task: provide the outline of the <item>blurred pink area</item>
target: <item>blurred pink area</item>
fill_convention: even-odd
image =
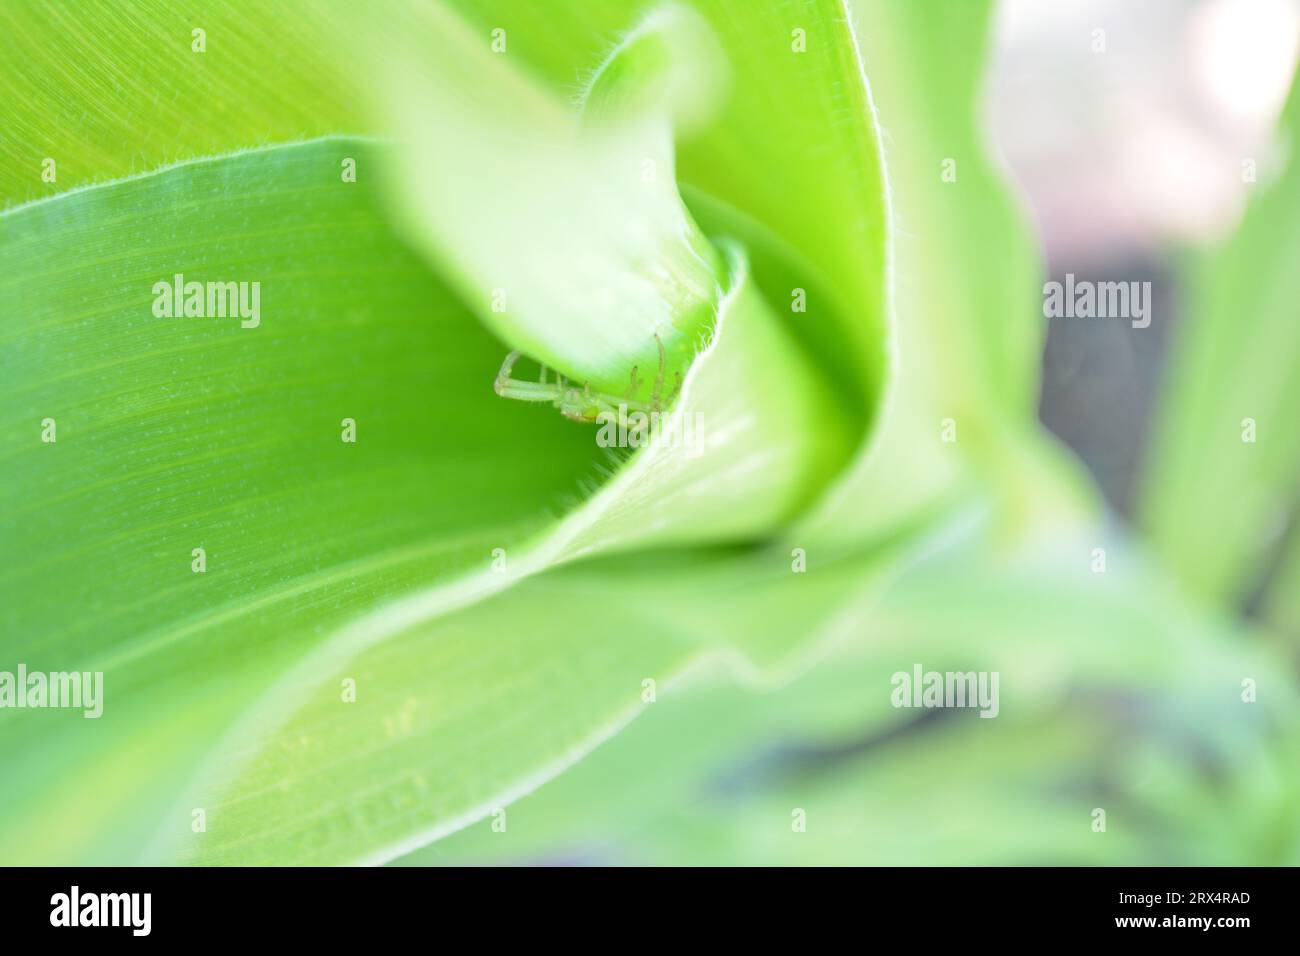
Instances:
[[[1125,249],[1153,249],[1173,243],[1205,243],[1234,229],[1251,185],[1244,172],[1253,161],[1259,183],[1267,182],[1283,161],[1272,132],[1292,79],[1300,43],[1300,0],[1002,0],[987,99],[987,127],[1030,204],[1051,257],[1101,257]]]

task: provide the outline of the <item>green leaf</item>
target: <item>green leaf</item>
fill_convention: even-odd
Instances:
[[[1109,541],[1115,572],[1102,577],[1061,562],[1070,551],[1027,554],[1013,568],[986,561],[985,527],[952,539],[943,558],[922,561],[883,592],[818,590],[819,614],[806,622],[811,634],[839,634],[819,664],[779,688],[740,688],[717,668],[695,670],[692,680],[664,687],[638,721],[574,769],[509,807],[507,836],[485,820],[399,861],[410,864],[581,860],[601,863],[914,865],[1063,862],[1118,865],[1151,862],[1287,863],[1300,855],[1300,821],[1294,813],[1296,742],[1283,733],[1300,706],[1280,660],[1196,617],[1166,581]],[[892,708],[893,674],[925,670],[996,670],[1000,675],[998,718],[984,721],[971,711],[924,712]],[[1240,676],[1251,675],[1270,690],[1254,705],[1241,702]],[[1107,833],[1092,832],[1093,811],[1107,810]],[[806,831],[791,830],[794,808],[806,813]],[[772,627],[796,627],[791,619],[775,615]],[[672,622],[694,622],[694,613],[673,613]]]
[[[897,235],[891,246],[892,305],[896,324],[893,374],[869,448],[799,533],[843,544],[890,534],[969,496],[985,497],[996,506],[1006,537],[1068,533],[1094,520],[1096,496],[1084,485],[1079,467],[1036,425],[1037,375],[1043,332],[1039,295],[1041,267],[1034,238],[1000,171],[988,156],[979,120],[984,60],[994,5],[983,0],[939,0],[921,5],[889,0],[854,0],[851,6],[882,129]]]
[[[528,578],[557,563],[628,548],[744,538],[797,514],[844,442],[814,425],[819,384],[808,373],[799,377],[742,275],[735,296],[725,301],[715,342],[692,369],[673,416],[698,420],[704,435],[697,449],[652,444],[630,461],[586,502],[548,531],[509,553],[504,568],[468,575],[379,607],[336,631],[246,712],[230,750],[213,755],[213,769],[195,785],[202,805],[215,808],[214,826],[183,851],[203,862],[268,862],[281,857],[329,864],[384,857],[390,844],[442,834],[484,808],[483,801],[515,792],[536,774],[556,771],[628,717],[628,673],[675,674],[703,649],[648,636],[644,645],[619,638],[620,625],[608,606],[595,616],[583,612],[592,590],[583,586],[570,602],[551,585],[529,590]],[[787,379],[760,376],[747,391],[735,391],[741,361],[748,371],[771,362]],[[688,562],[674,569],[674,588],[700,587],[709,579]],[[337,689],[348,674],[366,691],[368,707],[342,702]],[[636,613],[652,595],[635,590],[614,605]],[[788,577],[788,556],[768,557],[767,578]],[[798,631],[772,637],[778,656],[801,643]],[[557,680],[580,679],[584,691],[555,700]],[[381,726],[388,729],[351,753],[339,752],[340,740],[369,737]],[[491,741],[494,756],[465,771],[466,753],[484,750]],[[716,572],[734,590],[739,563],[727,563]],[[745,490],[746,508],[731,508],[738,487]],[[433,787],[431,781],[452,779],[465,774],[463,784]],[[528,718],[532,733],[517,734],[515,720]],[[746,586],[734,599],[756,602]],[[321,809],[305,817],[298,808],[307,804]],[[417,721],[421,730],[393,731]],[[496,635],[489,644],[474,635]]]
[[[795,254],[785,258],[800,267],[799,285],[785,287],[771,303],[788,328],[848,392],[860,417],[874,413],[884,380],[888,333],[885,298],[887,211],[880,151],[866,86],[842,3],[821,0],[793,5],[772,0],[696,0],[676,5],[643,0],[595,5],[574,0],[538,5],[517,0],[455,0],[451,3],[485,47],[494,29],[506,31],[508,60],[521,62],[553,90],[568,94],[580,89],[612,52],[611,47],[650,15],[684,6],[700,14],[722,51],[725,92],[713,120],[680,121],[681,102],[668,103],[677,122],[675,173],[697,219],[703,215],[695,200],[703,196],[715,227],[738,222],[720,210],[737,211]],[[807,299],[806,312],[791,312],[794,289],[812,287],[822,294]],[[711,81],[695,94],[711,104],[714,95]],[[751,236],[708,232],[748,243]],[[803,52],[797,52],[795,31],[803,31]]]
[[[161,845],[188,831],[188,813],[166,802],[220,737],[250,747],[233,718],[269,694],[283,711],[329,667],[560,560],[645,544],[749,537],[790,518],[836,467],[847,445],[824,387],[789,350],[738,259],[713,343],[687,377],[674,419],[699,421],[696,446],[651,445],[563,522],[546,520],[596,476],[602,457],[593,430],[494,396],[488,387],[500,350],[386,232],[369,187],[339,179],[340,156],[370,164],[371,149],[356,141],[329,140],[196,163],[22,207],[0,218],[8,276],[1,302],[22,319],[6,357],[7,456],[15,470],[5,489],[5,551],[40,551],[42,559],[5,576],[6,630],[33,636],[13,649],[33,669],[103,670],[116,703],[93,742],[72,734],[57,763],[33,747],[29,721],[63,714],[4,716],[9,764],[31,768],[7,799],[6,858],[23,859],[36,850],[115,860],[128,847],[154,847],[140,832],[162,815]],[[156,281],[170,284],[177,262],[195,282],[258,275],[264,309],[254,329],[230,319],[160,319],[150,304]],[[70,814],[86,822],[52,845],[38,821]],[[67,774],[94,781],[76,761],[93,758],[102,768],[99,786],[69,787]],[[67,589],[93,595],[96,616],[56,597]],[[409,673],[424,646],[406,644],[391,666]],[[508,572],[488,568],[496,547],[509,550]],[[340,440],[346,418],[356,421],[356,445]],[[207,550],[202,576],[190,568],[195,547]],[[41,442],[44,419],[55,419],[57,441]],[[747,507],[729,508],[740,488]]]
[[[91,736],[56,712],[0,715],[0,756],[21,782],[0,797],[0,857],[24,860],[338,863],[383,860],[478,819],[578,760],[642,709],[645,678],[667,689],[697,668],[722,665],[751,686],[781,685],[846,634],[868,632],[870,597],[950,505],[980,499],[1013,467],[1023,423],[1003,433],[984,403],[1026,413],[1033,379],[1019,363],[1035,349],[1017,292],[1027,246],[994,176],[979,164],[950,208],[936,191],[914,209],[938,230],[996,223],[988,254],[1017,264],[1003,278],[958,272],[962,294],[921,296],[906,308],[899,382],[887,412],[887,208],[877,129],[843,5],[699,0],[702,32],[648,4],[463,4],[464,28],[431,6],[443,45],[428,82],[381,86],[388,128],[409,134],[396,163],[372,144],[336,138],[224,156],[38,202],[0,215],[0,304],[15,318],[4,359],[2,456],[14,472],[1,500],[4,551],[40,555],[1,579],[5,629],[31,667],[105,668],[111,705]],[[657,303],[680,320],[693,359],[701,326],[714,333],[685,373],[672,421],[703,426],[699,447],[652,446],[612,461],[597,448],[595,431],[491,394],[491,380],[507,347],[527,347],[617,390],[629,364],[653,363],[644,319]],[[150,290],[178,270],[189,278],[262,280],[264,313],[258,326],[153,316]],[[129,172],[138,99],[115,122],[86,133],[77,180]],[[967,40],[944,31],[931,49],[910,19],[905,31],[927,58],[880,68],[900,130],[918,110],[902,92]],[[184,156],[291,135],[294,111],[273,109],[223,138],[196,123],[176,139]],[[685,250],[699,252],[707,295],[646,297],[635,281]],[[607,252],[611,224],[647,216],[687,235],[627,264]],[[781,536],[841,472],[874,423],[886,429],[822,521]],[[519,317],[490,311],[494,267],[552,281]],[[630,309],[636,341],[620,356],[585,298],[609,275],[609,303]],[[849,726],[842,686],[798,700],[810,727]],[[629,193],[612,172],[649,155],[674,170],[651,195]],[[960,457],[906,433],[955,407],[963,426]],[[932,246],[906,263],[912,277],[964,267],[957,244]],[[920,103],[969,88],[977,59],[953,58],[962,68],[917,95]],[[717,57],[727,92],[689,101]],[[389,232],[394,210],[440,282]],[[993,345],[985,317],[1005,305],[1015,331]],[[1017,741],[1009,767],[1043,740],[1073,739],[1073,728]],[[750,707],[727,696],[739,717],[729,743],[751,740]],[[996,490],[1012,500],[1049,470],[1045,465]],[[469,112],[456,102],[467,76],[488,96]],[[534,144],[521,158],[487,146],[506,134]],[[939,114],[973,144],[975,132],[963,107]],[[497,25],[507,29],[510,51],[498,65],[488,43]],[[195,81],[203,96],[238,97],[220,78]],[[586,90],[586,114],[560,106],[559,92]],[[935,345],[951,334],[971,347],[941,360]],[[598,198],[554,228],[582,188]],[[817,574],[791,574],[793,550],[805,552]],[[40,443],[42,418],[58,419],[58,443]],[[140,158],[150,170],[169,154],[153,142]],[[1055,509],[1053,485],[1022,509]],[[339,440],[343,417],[356,418],[357,444]],[[208,547],[206,572],[190,570],[194,546]],[[357,183],[339,177],[343,158],[358,159]],[[205,833],[190,830],[194,807],[209,814]],[[907,138],[918,170],[927,151]],[[399,74],[419,64],[393,55]]]
[[[409,232],[485,321],[517,349],[593,390],[620,399],[650,402],[658,375],[666,396],[708,338],[726,275],[724,259],[693,222],[678,196],[673,174],[672,126],[666,108],[645,111],[626,89],[688,82],[668,79],[680,64],[713,52],[707,26],[684,11],[648,20],[609,57],[584,90],[587,107],[579,117],[556,95],[538,85],[440,5],[414,7],[401,2],[384,19],[387,30],[372,30],[373,63],[364,70],[379,113],[401,143],[391,175],[396,210]]]
[[[984,67],[995,5],[985,0],[928,0],[923,4],[873,0],[853,0],[852,6],[881,121],[888,134],[885,146],[899,236],[895,246],[900,349],[904,350],[908,384],[938,407],[969,416],[993,417],[1000,414],[1032,421],[1038,398],[1038,368],[1044,334],[1039,295],[1041,265],[1036,241],[1003,175],[988,155],[983,120]]]
[[[1200,259],[1194,267],[1188,315],[1176,334],[1144,482],[1141,518],[1160,557],[1200,596],[1239,603],[1262,599],[1263,575],[1285,542],[1282,537],[1300,507],[1300,447],[1293,438],[1296,409],[1300,407],[1300,328],[1295,319],[1295,303],[1300,296],[1300,273],[1293,267],[1300,253],[1300,234],[1295,227],[1300,205],[1300,84],[1293,92],[1281,126],[1281,137],[1291,163],[1272,186],[1259,185],[1238,231],[1223,247]]]
[[[701,220],[735,228],[713,234],[732,268],[712,345],[692,367],[673,415],[699,417],[711,439],[699,461],[651,448],[638,455],[584,506],[510,559],[502,576],[472,575],[378,609],[335,634],[245,715],[246,729],[285,727],[250,747],[243,732],[216,756],[194,792],[215,810],[220,829],[189,841],[188,858],[211,862],[265,861],[285,855],[327,863],[384,857],[398,847],[445,833],[578,756],[628,714],[627,675],[649,669],[672,677],[705,650],[657,642],[645,650],[628,640],[610,647],[609,619],[583,616],[577,603],[544,619],[527,597],[530,576],[557,561],[636,546],[749,538],[769,532],[799,513],[837,471],[856,440],[834,391],[850,390],[861,402],[880,341],[839,361],[854,377],[824,385],[808,361],[830,353],[828,333],[786,335],[791,323],[776,320],[770,263],[787,269],[802,262],[802,250],[784,234],[756,253],[765,273],[750,280],[748,241],[757,230],[726,201],[697,191]],[[483,291],[484,278],[450,252],[459,216],[440,204],[461,198],[448,192],[418,216],[414,234],[443,233],[429,250],[432,264],[461,276],[462,289]],[[878,306],[883,294],[883,252],[858,240],[873,255],[838,275]],[[565,695],[563,707],[552,706],[554,673],[543,661],[586,660],[577,670],[591,693]],[[338,701],[337,682],[357,671],[378,694],[363,718]],[[810,63],[857,66],[847,28],[837,20],[833,39]],[[752,651],[751,666],[789,655],[801,643],[799,631],[783,630]],[[340,760],[336,734],[304,731],[336,723],[338,731],[382,742]],[[883,192],[869,167],[852,171],[853,182],[883,214]],[[419,172],[413,157],[438,155],[428,137],[412,152],[395,183],[409,183]],[[517,105],[534,93],[506,96],[498,124],[529,124]],[[535,209],[504,203],[514,228],[538,228]],[[857,74],[847,83],[826,83],[830,91],[866,102]],[[484,67],[471,72],[510,89],[527,83]],[[566,338],[577,328],[553,304],[546,319]],[[526,719],[531,734],[518,735],[516,722],[502,724],[504,700]],[[564,181],[557,166],[537,165],[542,190]],[[583,250],[600,245],[580,227],[564,240]],[[823,112],[822,91],[803,81],[795,88]],[[316,688],[297,713],[286,695],[314,684]],[[874,130],[864,109],[856,142],[874,143]],[[729,57],[737,53],[734,27],[718,31]],[[798,175],[816,192],[824,171],[804,168]],[[500,634],[491,648],[478,647],[469,634]],[[417,137],[437,130],[409,111]],[[788,575],[788,550],[767,573]],[[884,214],[866,234],[877,243],[883,234]],[[471,772],[464,769],[468,752],[486,755]],[[503,335],[519,335],[518,325],[497,319]],[[322,809],[305,819],[298,809],[307,802]],[[453,50],[473,47],[452,30]],[[528,258],[528,250],[515,250],[503,259]],[[513,581],[512,590],[485,601],[498,589]],[[824,251],[825,229],[817,231],[818,252]],[[496,182],[510,188],[509,169]],[[772,33],[789,42],[785,25]],[[865,334],[856,324],[849,343]],[[815,270],[805,281],[825,283]],[[457,784],[435,785],[459,773]],[[716,127],[733,123],[725,111]],[[758,604],[747,587],[742,600]],[[788,309],[789,289],[778,300]]]
[[[108,859],[139,844],[140,829],[156,821],[156,808],[227,719],[286,663],[359,610],[466,569],[489,566],[492,549],[523,541],[599,479],[606,457],[582,428],[496,397],[489,388],[502,349],[392,235],[380,213],[375,185],[340,180],[341,158],[377,163],[369,144],[332,139],[199,162],[22,206],[0,216],[0,309],[3,313],[0,541],[8,560],[0,575],[6,655],[34,670],[104,670],[108,701],[93,734],[58,710],[0,712],[6,777],[0,835],[5,859]],[[188,280],[260,282],[260,323],[253,329],[232,318],[159,318],[154,313],[154,285],[180,273]],[[27,815],[82,821],[82,829],[35,825]],[[205,548],[206,571],[192,572],[194,548]],[[356,443],[344,442],[345,418],[356,422]]]
[[[0,173],[0,208],[106,179],[147,172],[168,163],[276,142],[294,141],[332,133],[358,133],[371,131],[337,77],[347,60],[328,44],[320,13],[331,5],[299,1],[290,16],[284,5],[250,0],[214,0],[202,3],[167,0],[8,0],[0,11]],[[203,31],[203,52],[196,52],[195,30]],[[48,180],[47,161],[53,161],[53,180]]]
[[[733,551],[669,552],[578,564],[526,579],[501,596],[410,627],[355,657],[342,657],[288,721],[277,727],[255,712],[258,746],[233,788],[199,786],[192,799],[214,810],[210,832],[189,838],[184,858],[204,864],[265,863],[287,858],[305,863],[382,862],[480,820],[563,771],[616,733],[646,707],[647,680],[666,696],[683,676],[720,665],[749,684],[783,682],[833,635],[844,597],[864,591],[872,563],[861,560],[823,568],[818,575],[792,575],[788,551],[766,549],[747,554]],[[348,675],[357,681],[357,703],[340,704],[337,688]]]

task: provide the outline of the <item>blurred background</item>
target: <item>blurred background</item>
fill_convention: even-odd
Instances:
[[[1041,420],[1081,455],[1114,508],[1129,512],[1164,353],[1180,314],[1178,275],[1186,248],[1211,245],[1233,233],[1251,187],[1268,183],[1287,160],[1273,136],[1290,85],[1300,47],[1300,2],[1285,0],[1002,0],[988,81],[986,126],[1035,222],[1051,279],[1142,280],[1153,282],[1154,314],[1150,329],[1135,330],[1125,323],[1050,322],[1045,354]],[[1255,164],[1256,184],[1243,178],[1246,162]]]

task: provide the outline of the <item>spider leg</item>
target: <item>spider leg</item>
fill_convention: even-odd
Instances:
[[[659,355],[659,366],[654,383],[651,401],[651,405],[654,410],[659,410],[665,371],[666,362],[665,351],[662,342],[657,333],[654,335]]]
[[[667,399],[667,404],[671,405],[681,391],[683,383],[682,377],[680,372],[677,372],[675,376],[675,383]]]
[[[521,354],[517,351],[512,351],[507,356],[502,365],[494,382],[494,391],[500,396],[517,400],[537,402],[555,402],[560,395],[560,391],[555,385],[543,382],[528,382],[513,378],[511,373]]]
[[[514,366],[522,354],[518,351],[511,351],[504,360],[500,368],[496,379],[496,383],[502,383],[510,379]]]

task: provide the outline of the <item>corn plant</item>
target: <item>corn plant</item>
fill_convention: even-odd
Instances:
[[[983,0],[437,0],[433,2],[8,0],[0,8],[0,678],[0,862],[323,864],[581,861],[668,863],[1275,863],[1300,861],[1295,633],[1300,623],[1300,538],[1286,530],[1297,506],[1300,333],[1294,319],[1300,160],[1258,192],[1236,237],[1188,267],[1191,312],[1175,343],[1134,525],[1114,520],[1078,460],[1037,422],[1044,283],[1038,246],[1013,191],[986,152],[979,111],[992,4]],[[929,672],[996,675],[996,708],[928,708],[919,686]],[[1300,112],[1294,95],[1280,129],[1300,157]]]

